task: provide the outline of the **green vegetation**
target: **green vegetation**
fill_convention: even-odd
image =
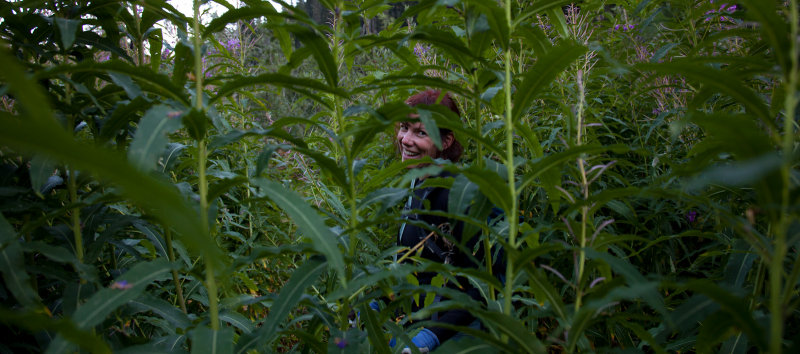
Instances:
[[[278,12],[267,2],[245,1],[238,7],[215,0],[228,10],[206,24],[200,23],[201,0],[190,19],[162,0],[118,1],[0,1],[0,328],[11,341],[0,343],[1,352],[392,352],[386,344],[393,335],[403,344],[410,340],[393,316],[421,293],[437,293],[453,297],[426,309],[464,308],[482,320],[485,331],[463,329],[470,338],[445,342],[440,352],[601,352],[631,350],[653,352],[797,352],[800,345],[798,140],[799,16],[797,0],[743,0],[734,5],[708,0],[550,1],[425,0],[411,3],[397,19],[385,15],[398,4],[380,0],[320,0],[331,12],[330,23],[316,23],[299,7]],[[464,163],[429,167],[458,173],[459,178],[439,181],[461,196],[451,214],[485,236],[484,245],[501,245],[504,282],[487,267],[475,270],[422,261],[400,264],[391,261],[408,180],[425,172],[406,169],[392,150],[393,125],[414,112],[428,123],[452,129],[467,150]],[[483,291],[484,303],[442,287],[414,285],[414,271],[435,271],[452,280],[463,275]],[[461,122],[441,106],[405,107],[402,100],[426,86],[452,92],[462,108]],[[485,221],[493,204],[505,210],[506,220],[490,228]],[[369,301],[391,295],[396,299],[380,311],[369,310]],[[175,29],[176,43],[167,40],[166,29]]]

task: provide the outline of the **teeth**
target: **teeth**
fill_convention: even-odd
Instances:
[[[406,150],[404,150],[403,154],[409,157],[413,157],[418,155],[418,153],[414,153]]]

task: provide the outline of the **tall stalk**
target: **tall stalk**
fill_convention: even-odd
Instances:
[[[575,312],[579,311],[582,301],[582,293],[581,282],[583,278],[585,269],[585,253],[587,229],[587,221],[589,206],[584,205],[581,209],[581,224],[580,233],[578,236],[579,245],[578,266],[576,284],[576,291]],[[576,146],[582,145],[584,127],[583,118],[585,91],[583,76],[583,71],[578,68],[576,77],[578,92],[578,105],[576,111]],[[581,190],[584,201],[588,200],[589,192],[589,188],[585,164],[585,160],[583,156],[579,156],[578,160],[578,164],[581,180]]]
[[[782,341],[784,329],[783,310],[787,299],[782,296],[782,290],[784,278],[784,259],[787,253],[786,235],[792,222],[790,211],[791,202],[790,197],[791,176],[792,170],[795,139],[795,115],[798,99],[795,91],[798,84],[800,67],[798,60],[798,53],[797,38],[799,33],[798,24],[799,19],[797,0],[791,0],[789,17],[790,31],[790,46],[789,55],[791,62],[791,67],[787,75],[783,80],[787,91],[784,100],[784,120],[782,150],[784,161],[781,171],[782,179],[782,196],[780,217],[774,240],[773,252],[770,262],[770,311],[771,315],[770,344],[770,352],[780,354],[782,350]],[[786,287],[794,287],[793,283],[787,283]]]
[[[505,162],[507,170],[508,182],[508,193],[511,200],[511,210],[506,211],[509,225],[508,243],[515,250],[517,246],[516,239],[518,224],[517,220],[518,210],[518,205],[515,174],[514,157],[514,130],[512,110],[511,89],[511,80],[512,50],[509,43],[505,43],[505,50],[504,67],[505,71],[504,84],[505,108],[506,153]],[[514,270],[513,260],[509,257],[507,261],[505,286],[504,293],[504,312],[507,316],[511,314],[512,304],[511,299],[513,290]],[[512,20],[511,7],[511,0],[505,0],[505,12],[509,33],[514,33],[514,24]]]
[[[176,297],[180,307],[183,313],[188,313],[186,307],[185,300],[177,269],[173,268],[171,272],[172,274],[174,285],[176,289]],[[175,262],[175,258],[174,249],[172,243],[172,235],[170,230],[167,227],[165,230],[165,241],[168,254],[168,258],[170,262]]]
[[[204,111],[203,102],[203,88],[202,45],[202,41],[200,29],[200,0],[194,0],[193,6],[194,10],[194,20],[193,24],[194,36],[194,42],[195,86],[195,109],[201,112]],[[201,209],[200,210],[202,227],[209,233],[208,206],[208,188],[206,174],[206,168],[207,148],[204,136],[198,138],[198,154],[197,158],[198,168],[198,185]],[[206,268],[206,280],[208,291],[209,308],[211,317],[211,328],[216,331],[219,327],[218,293],[215,279],[213,266],[211,260],[206,260],[205,264]]]
[[[77,185],[77,171],[70,166],[67,166],[68,177],[67,186],[71,205],[73,205],[70,211],[70,218],[72,227],[76,256],[79,263],[83,263],[84,259],[84,249],[83,244],[82,229],[80,221],[80,207],[76,205],[78,204]],[[68,104],[71,104],[72,93],[70,85],[65,85],[65,99]],[[74,116],[70,115],[69,122],[69,127],[74,127]],[[80,281],[85,283],[85,278]]]
[[[356,197],[356,182],[354,164],[355,156],[351,156],[351,151],[349,142],[353,139],[345,139],[342,143],[342,157],[346,166],[346,174],[348,177],[348,183],[345,195],[348,195],[348,206],[350,210],[349,225],[351,232],[354,232],[358,224],[358,218],[359,212]],[[334,62],[334,67],[337,72],[337,78],[343,61],[342,56],[344,48],[340,42],[341,25],[343,20],[341,12],[344,7],[344,2],[340,0],[336,2],[333,12],[333,18],[331,40],[331,49]],[[345,121],[342,106],[344,102],[338,95],[330,94],[331,101],[333,102],[333,120],[336,126],[336,134],[340,136],[345,132]],[[344,297],[339,311],[341,330],[345,331],[349,328],[349,323],[347,317],[351,310],[350,298]],[[358,239],[352,233],[349,238],[348,249],[348,258],[353,261],[356,257],[356,250],[358,246]],[[352,277],[354,261],[345,263],[345,272],[344,279],[348,280]]]

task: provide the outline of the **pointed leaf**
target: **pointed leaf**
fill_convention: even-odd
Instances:
[[[192,347],[191,354],[227,354],[233,352],[233,348],[234,332],[233,328],[227,327],[223,327],[218,330],[214,330],[207,327],[197,327],[191,333]]]
[[[270,308],[270,312],[264,323],[256,330],[248,335],[244,335],[239,339],[236,351],[237,354],[241,354],[247,352],[251,349],[263,348],[269,345],[275,337],[280,326],[292,310],[300,301],[305,290],[317,281],[318,276],[326,269],[326,262],[316,258],[311,258],[294,271],[288,282],[282,287],[279,295]]]
[[[39,302],[38,295],[33,287],[28,274],[25,269],[23,250],[19,243],[15,230],[7,221],[1,213],[0,215],[0,271],[2,273],[5,286],[14,296],[20,304],[27,307],[34,306]]]
[[[85,303],[76,310],[72,318],[79,329],[90,329],[101,322],[117,308],[136,298],[154,281],[168,276],[171,269],[170,263],[163,259],[150,262],[138,263],[106,288],[102,289],[96,293]],[[59,336],[50,345],[47,350],[50,353],[62,353],[68,350],[69,345],[63,337]]]
[[[50,177],[54,175],[55,165],[54,161],[43,156],[37,155],[30,160],[30,171],[31,185],[33,190],[36,194],[41,195]]]
[[[271,199],[289,215],[298,227],[302,234],[310,240],[313,248],[325,256],[330,265],[339,275],[340,281],[344,282],[344,261],[341,252],[338,247],[337,237],[325,224],[317,212],[312,208],[295,192],[287,189],[279,183],[260,178],[253,180],[253,184],[258,186],[262,189],[262,193]]]
[[[157,159],[164,150],[167,144],[167,134],[176,131],[181,125],[181,120],[175,116],[179,116],[183,113],[165,105],[157,105],[148,110],[139,123],[139,127],[128,151],[128,155],[130,162],[144,171],[148,171],[156,168]]]
[[[534,103],[537,95],[547,89],[550,84],[558,75],[572,64],[575,60],[586,52],[588,48],[569,41],[564,42],[552,48],[545,54],[539,57],[535,64],[523,75],[521,84],[517,87],[517,91],[514,96],[513,115],[513,120],[517,121],[530,105]]]
[[[129,302],[129,306],[133,307],[136,311],[151,311],[170,323],[177,328],[188,328],[191,324],[191,320],[188,315],[185,314],[173,305],[166,301],[146,293],[138,298]]]
[[[81,23],[81,20],[68,19],[57,17],[53,18],[59,30],[62,48],[65,51],[71,48],[75,41],[77,31]]]
[[[507,185],[503,178],[493,171],[486,169],[480,169],[475,165],[461,171],[461,173],[471,181],[478,185],[482,193],[495,205],[504,210],[511,210],[511,202]]]

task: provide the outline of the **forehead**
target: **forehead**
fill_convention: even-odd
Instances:
[[[402,122],[401,124],[405,125],[411,130],[425,130],[425,127],[423,123],[418,121],[416,122]]]

